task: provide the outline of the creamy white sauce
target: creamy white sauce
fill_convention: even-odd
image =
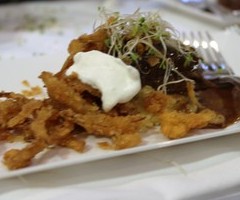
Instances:
[[[74,71],[78,76],[78,77],[82,82],[90,85],[101,92],[101,97],[103,110],[107,112],[119,103],[125,103],[129,101],[140,91],[141,87],[140,75],[137,69],[129,65],[127,65],[120,59],[104,53],[94,50],[87,52],[81,52],[77,53],[74,57],[74,64],[66,71],[66,75],[71,75]]]

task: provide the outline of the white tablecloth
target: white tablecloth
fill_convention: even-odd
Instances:
[[[12,199],[25,200],[63,200],[67,199],[102,200],[130,200],[134,199],[143,200],[190,200],[225,199],[236,200],[240,198],[240,134],[228,136],[145,152],[71,166],[27,175],[13,178],[0,180],[0,200]],[[221,27],[213,23],[192,15],[185,14],[156,1],[127,0],[111,1],[89,1],[59,1],[31,3],[22,3],[18,5],[4,5],[0,7],[0,64],[9,60],[48,55],[56,56],[60,54],[67,55],[66,49],[70,40],[85,32],[90,32],[98,13],[97,7],[102,5],[123,13],[131,13],[140,7],[142,11],[151,10],[160,10],[162,17],[170,22],[180,30],[209,30],[218,35],[219,41],[223,36]],[[239,56],[235,59],[230,59],[231,64],[240,63]],[[227,45],[230,38],[225,33],[223,41]],[[235,44],[233,48],[235,53],[240,48]],[[227,48],[223,48],[226,54],[229,52]]]

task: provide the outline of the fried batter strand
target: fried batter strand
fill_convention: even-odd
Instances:
[[[26,147],[21,150],[16,149],[12,149],[6,152],[4,155],[3,161],[6,166],[11,170],[17,169],[29,166],[31,163],[33,157],[40,152],[47,146],[45,142],[41,140],[37,140],[33,142]]]
[[[98,50],[103,52],[107,52],[107,48],[104,42],[107,37],[107,31],[104,29],[100,29],[95,32],[91,34],[87,35],[87,34],[82,35],[78,38],[71,41],[68,48],[69,56],[66,60],[63,66],[61,71],[57,73],[58,78],[59,77],[63,76],[65,72],[73,63],[73,57],[76,53],[80,52],[84,52],[92,50]]]
[[[15,117],[22,109],[22,107],[25,103],[29,101],[23,96],[19,94],[10,93],[6,93],[2,92],[1,94],[0,92],[0,98],[6,98],[6,100],[1,101],[0,106],[0,127],[4,128],[5,127],[7,126],[8,121]]]
[[[7,127],[10,128],[11,128],[19,124],[24,122],[25,119],[32,116],[32,114],[35,110],[40,108],[42,104],[42,102],[41,101],[32,99],[33,100],[31,100],[22,106],[22,110],[15,116],[8,121],[7,123]]]
[[[87,132],[87,133],[96,135],[101,136],[112,136],[120,134],[134,133],[140,129],[142,124],[142,120],[144,120],[144,117],[139,115],[125,116],[111,116],[101,113],[96,113],[92,114],[85,114],[87,115],[78,114],[74,115],[73,118],[74,122],[79,125],[83,127],[84,127]]]
[[[185,136],[191,131],[189,130],[196,129],[206,127],[210,124],[220,124],[224,122],[224,117],[221,115],[215,113],[215,112],[208,109],[205,109],[198,113],[187,113],[174,111],[168,112],[166,112],[160,115],[159,120],[160,126],[163,134],[167,136],[168,138],[173,139],[180,138]]]
[[[148,87],[144,87],[140,93],[143,97],[143,102],[145,109],[149,112],[154,114],[155,113],[159,113],[163,112],[164,108],[165,110],[167,106],[170,105],[171,97],[167,95],[160,91],[153,90],[152,88]]]
[[[58,145],[69,148],[81,153],[84,152],[86,143],[83,139],[79,139],[79,138],[72,136],[70,136],[68,137],[58,143],[60,144]]]
[[[77,39],[72,40],[69,46],[68,50],[70,54],[74,54],[78,52],[83,52],[93,50],[98,50],[104,52],[108,51],[107,50],[107,48],[104,42],[108,35],[107,36],[107,31],[104,29],[98,29],[97,31],[89,35],[85,34],[81,36]]]
[[[68,86],[75,90],[77,92],[81,94],[84,94],[82,93],[87,92],[94,96],[99,97],[100,99],[101,95],[100,92],[96,89],[93,88],[89,85],[85,84],[78,78],[76,74],[73,74],[69,76],[62,77]]]
[[[125,134],[117,135],[113,137],[113,149],[117,150],[122,149],[124,149],[134,147],[140,144],[142,140],[142,139],[141,135],[138,133],[131,133],[129,134]]]
[[[59,102],[64,105],[71,108],[76,111],[81,113],[85,113],[91,111],[93,111],[97,109],[97,107],[93,105],[89,105],[79,94],[80,93],[75,92],[74,89],[69,86],[63,81],[53,76],[51,73],[47,72],[43,72],[40,77],[41,77],[45,84],[46,88],[47,88],[49,97],[58,102]]]
[[[35,137],[35,138],[40,139],[46,141],[50,140],[49,139],[48,132],[48,128],[46,126],[46,121],[52,116],[53,112],[53,111],[52,107],[48,106],[46,107],[44,107],[40,110],[37,113],[36,119],[31,123],[30,128],[32,131]]]

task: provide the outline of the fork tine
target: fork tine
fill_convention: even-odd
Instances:
[[[209,34],[207,32],[203,33],[199,31],[198,32],[199,38],[201,42],[201,53],[203,57],[209,66],[209,70],[217,72],[217,71],[222,70],[222,65],[221,67],[218,61],[217,52],[218,46],[216,42],[211,39]]]
[[[197,32],[195,32],[191,31],[190,34],[191,41],[191,45],[196,49],[203,59],[200,64],[200,65],[203,69],[205,73],[214,73],[218,71],[219,69],[218,65],[216,64],[216,60],[212,52],[211,46],[209,45],[209,41],[203,33],[199,31]]]
[[[223,70],[227,70],[229,74],[233,74],[233,71],[232,70],[227,63],[222,54],[219,48],[218,44],[209,33],[210,32],[206,31],[206,35],[209,41],[209,46],[210,44],[213,53],[216,58],[216,60],[220,65],[220,66]]]
[[[210,74],[214,75],[226,74],[231,75],[234,73],[231,69],[227,64],[224,58],[219,49],[218,44],[213,38],[209,32],[208,31],[202,32],[201,31],[195,32],[192,31],[188,34],[189,40],[186,33],[183,34],[183,43],[186,45],[191,45],[196,49],[203,59],[203,60],[200,64],[200,65],[203,69],[205,74]]]
[[[228,65],[221,52],[218,46],[218,44],[212,37],[209,33],[210,32],[206,32],[207,37],[209,38],[211,47],[212,47],[213,51],[214,52],[217,59],[217,61],[220,65],[222,69],[223,70],[227,72],[228,74],[233,75],[234,73],[230,66]]]

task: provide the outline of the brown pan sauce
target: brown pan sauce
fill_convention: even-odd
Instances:
[[[202,105],[207,107],[221,114],[225,117],[225,124],[222,126],[225,127],[231,124],[232,124],[240,119],[240,83],[239,83],[228,77],[229,78],[217,78],[210,81],[213,84],[211,84],[207,87],[204,89],[197,91],[197,93],[199,100]]]

